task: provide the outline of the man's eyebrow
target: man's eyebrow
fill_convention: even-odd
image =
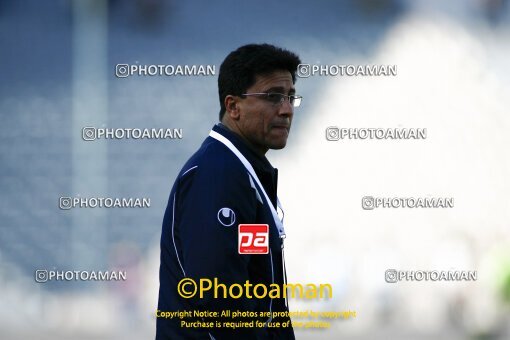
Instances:
[[[267,93],[270,92],[275,92],[285,94],[284,91],[286,90],[282,87],[273,87],[263,91]],[[288,93],[289,94],[295,94],[296,92],[295,88],[291,88]]]

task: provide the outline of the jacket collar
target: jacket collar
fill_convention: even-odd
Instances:
[[[213,131],[217,132],[227,138],[243,155],[250,163],[254,168],[254,170],[258,173],[259,171],[273,173],[275,170],[269,162],[265,156],[260,156],[247,146],[245,142],[235,133],[231,131],[228,127],[221,123],[217,123],[213,128]]]

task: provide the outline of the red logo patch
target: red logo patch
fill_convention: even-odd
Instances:
[[[269,225],[265,224],[240,224],[238,231],[238,244],[239,254],[269,254]]]

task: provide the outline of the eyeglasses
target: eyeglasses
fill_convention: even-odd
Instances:
[[[259,96],[270,102],[274,105],[282,105],[286,98],[287,99],[288,99],[290,104],[294,107],[299,107],[301,103],[302,99],[302,96],[298,95],[287,95],[279,93],[249,93],[247,94],[243,94],[240,96]]]

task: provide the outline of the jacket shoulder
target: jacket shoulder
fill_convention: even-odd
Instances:
[[[199,173],[206,174],[211,177],[211,180],[218,180],[214,176],[224,177],[239,176],[241,173],[244,177],[247,171],[242,163],[233,152],[221,143],[209,137],[202,145],[192,156],[186,163],[178,176],[181,177],[195,173]]]

